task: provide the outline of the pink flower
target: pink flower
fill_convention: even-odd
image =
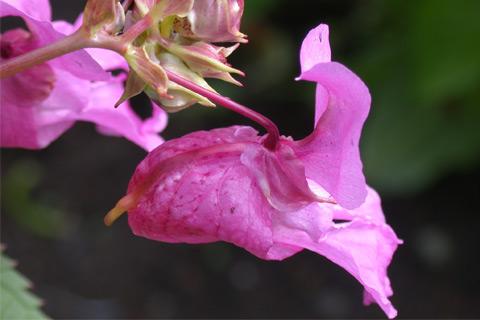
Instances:
[[[227,241],[245,249],[260,258],[270,260],[282,260],[304,249],[319,253],[345,269],[365,287],[365,303],[377,302],[390,319],[396,316],[396,311],[387,297],[393,294],[386,270],[400,241],[385,220],[377,193],[365,184],[358,146],[362,126],[369,111],[370,97],[367,87],[354,73],[339,63],[331,62],[327,25],[321,25],[309,33],[302,46],[300,57],[302,69],[301,79],[318,82],[314,133],[299,142],[282,136],[273,151],[263,145],[265,137],[260,137],[251,127],[233,127],[192,133],[175,140],[168,141],[151,152],[138,166],[130,182],[127,194],[107,216],[105,220],[108,225],[124,210],[129,210],[129,225],[135,234],[158,241],[170,242],[203,243],[217,241]]]
[[[164,141],[156,134],[166,126],[166,116],[162,110],[155,109],[152,117],[144,121],[137,116],[127,103],[123,103],[117,109],[113,107],[122,94],[124,75],[114,77],[103,70],[126,69],[126,64],[121,56],[105,50],[93,49],[76,51],[1,80],[2,91],[1,98],[1,146],[34,149],[46,147],[79,120],[96,123],[99,131],[105,134],[123,136],[147,150],[151,150]],[[28,30],[16,29],[5,32],[1,37],[2,60],[8,59],[58,40],[73,31],[73,26],[63,21],[50,22],[50,6],[48,1],[44,0],[29,1],[25,0],[0,0],[1,16],[17,16],[24,20]]]

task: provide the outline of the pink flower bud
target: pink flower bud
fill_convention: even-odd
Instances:
[[[242,16],[244,7],[244,0],[196,0],[191,11],[186,18],[177,19],[174,24],[175,30],[183,36],[194,39],[209,42],[247,42],[246,36],[239,31]]]
[[[116,34],[123,29],[125,22],[125,17],[123,8],[119,0],[88,0],[88,1],[84,10],[83,24],[83,28],[92,36],[102,29],[109,34]]]

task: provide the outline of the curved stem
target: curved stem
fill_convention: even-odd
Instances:
[[[0,64],[0,80],[32,67],[71,52],[87,47],[90,40],[83,35],[81,29],[79,29],[74,33],[47,45],[32,51],[27,52],[19,56],[6,60]]]
[[[199,94],[216,103],[226,108],[236,112],[256,122],[264,127],[268,131],[268,135],[264,142],[264,146],[269,149],[272,150],[276,149],[279,139],[279,132],[277,127],[271,120],[260,114],[228,98],[211,91],[187,80],[168,70],[165,70],[170,80],[194,92]]]

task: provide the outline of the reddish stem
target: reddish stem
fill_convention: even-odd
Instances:
[[[264,142],[264,146],[268,149],[272,150],[276,149],[279,139],[279,132],[277,127],[271,120],[260,114],[228,98],[211,91],[185,79],[170,71],[165,70],[170,80],[196,93],[201,95],[214,102],[226,108],[236,112],[256,122],[264,127],[269,132]]]
[[[4,61],[0,64],[0,77],[1,79],[5,78],[39,64],[43,63],[52,59],[77,50],[85,48],[89,40],[83,35],[81,30],[78,31],[57,41],[47,45],[8,60]]]

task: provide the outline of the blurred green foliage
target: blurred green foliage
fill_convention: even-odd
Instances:
[[[21,226],[30,232],[43,237],[52,238],[60,238],[68,233],[70,223],[67,218],[64,211],[58,208],[58,204],[63,201],[42,187],[44,170],[39,162],[33,159],[21,159],[10,166],[2,179],[3,186],[2,191],[2,205],[8,215]],[[40,189],[37,197],[35,196],[36,192]],[[49,202],[55,203],[57,205],[50,205]],[[53,201],[49,201],[48,198],[53,198]]]
[[[351,57],[351,68],[359,74],[371,90],[373,100],[371,114],[367,122],[362,141],[362,154],[367,178],[370,183],[384,192],[399,194],[410,194],[421,190],[435,182],[442,176],[453,171],[466,170],[480,160],[480,20],[478,16],[480,9],[480,1],[447,1],[425,0],[421,1],[376,1],[370,3],[369,11],[377,14],[363,16],[359,21],[369,28],[365,31],[364,46]]]

